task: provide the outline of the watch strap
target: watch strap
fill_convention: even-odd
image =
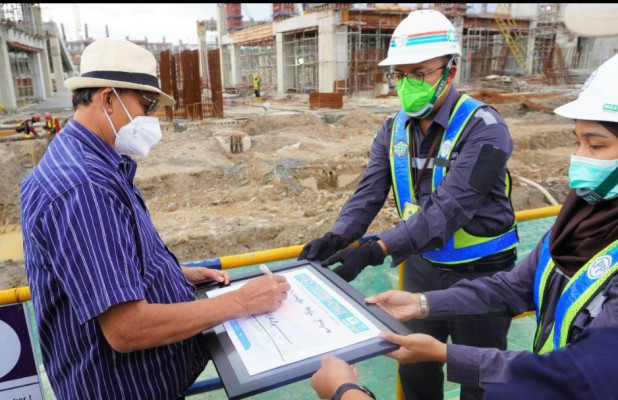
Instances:
[[[340,385],[333,396],[331,400],[340,400],[344,393],[348,391],[353,389],[362,391],[373,399],[376,399],[375,395],[367,388],[361,385],[354,383],[345,383]]]

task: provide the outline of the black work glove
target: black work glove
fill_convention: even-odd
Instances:
[[[342,236],[328,232],[323,236],[311,241],[304,246],[297,260],[305,260],[314,261],[316,260],[321,261],[329,257],[334,254],[339,250],[347,246],[348,240]]]
[[[324,268],[337,262],[341,262],[343,264],[332,271],[348,282],[354,280],[367,265],[380,265],[384,262],[385,256],[384,252],[376,240],[372,240],[358,247],[353,247],[342,250],[321,263]]]

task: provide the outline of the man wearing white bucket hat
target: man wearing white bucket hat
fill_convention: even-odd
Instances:
[[[73,93],[74,115],[61,134],[53,141],[39,164],[21,183],[21,215],[26,269],[36,317],[45,369],[57,399],[179,399],[205,367],[208,357],[201,341],[201,332],[230,319],[273,310],[279,307],[289,287],[283,276],[272,275],[255,278],[237,291],[211,299],[195,300],[193,284],[204,280],[229,281],[227,273],[211,269],[182,267],[158,235],[140,192],[133,183],[137,165],[128,155],[146,156],[161,136],[158,118],[151,116],[158,104],[171,105],[175,100],[160,90],[156,72],[156,60],[150,52],[126,40],[106,38],[95,41],[82,52],[81,76],[68,79],[64,82]]]
[[[434,10],[412,11],[396,28],[392,36],[387,57],[379,64],[393,68],[387,76],[391,84],[396,86],[402,110],[386,120],[374,139],[367,168],[354,194],[343,207],[334,226],[322,237],[308,242],[299,258],[322,261],[323,266],[342,262],[334,271],[348,281],[355,279],[366,266],[382,264],[386,255],[392,255],[393,267],[405,262],[403,287],[406,291],[421,292],[446,288],[461,280],[493,275],[514,265],[518,240],[513,208],[510,199],[510,181],[506,165],[513,148],[512,139],[503,119],[496,110],[468,96],[459,94],[453,84],[461,51],[455,27],[442,13]],[[450,337],[454,343],[506,349],[510,318],[498,317],[478,320],[439,321],[415,320],[407,323],[412,331],[426,333],[442,341]],[[406,399],[442,399],[444,376],[441,362],[401,365],[399,371]],[[394,229],[379,233],[379,238],[357,247],[345,248],[347,244],[361,237],[382,207],[392,188],[401,221]],[[476,386],[462,387],[461,399],[481,398],[482,390]]]
[[[618,392],[616,369],[618,330],[618,79],[618,54],[594,71],[583,86],[577,99],[555,109],[556,114],[575,120],[575,148],[568,171],[570,192],[553,226],[544,236],[533,251],[512,270],[470,282],[462,282],[446,290],[426,293],[430,316],[447,318],[458,315],[480,316],[486,313],[514,315],[534,309],[537,316],[537,328],[533,347],[536,354],[520,351],[502,351],[441,343],[426,335],[411,334],[405,337],[386,333],[381,337],[402,345],[400,349],[389,355],[402,362],[416,362],[420,360],[447,360],[449,372],[461,382],[486,386],[484,400],[537,399],[615,399]],[[601,22],[618,19],[618,7],[610,5],[583,5],[584,13],[572,12],[581,5],[568,4],[565,24],[579,34],[599,36],[618,35],[618,25]],[[312,378],[311,383],[322,398],[327,398],[341,386],[359,383],[356,371],[341,360],[325,356],[321,368]],[[389,291],[366,299],[370,303],[376,303],[400,320],[419,317],[423,313],[418,295],[399,291]],[[357,389],[349,400],[370,399]],[[601,23],[595,28],[596,17]]]

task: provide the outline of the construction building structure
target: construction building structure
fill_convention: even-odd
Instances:
[[[296,10],[296,3],[272,3],[272,20],[249,27],[243,26],[241,4],[221,4],[217,8],[216,24],[217,34],[216,44],[220,50],[222,79],[226,92],[235,92],[249,86],[255,73],[262,77],[263,87],[280,93],[342,92],[346,95],[380,95],[389,92],[385,77],[386,69],[378,66],[379,61],[385,58],[394,28],[415,8],[406,6],[380,3],[302,3],[302,10]],[[415,6],[439,9],[454,23],[462,50],[456,83],[471,83],[488,75],[537,76],[541,83],[558,86],[581,81],[597,66],[614,54],[618,38],[582,38],[570,33],[564,24],[564,3],[495,3],[495,10],[489,11],[487,3],[420,3]]]
[[[41,9],[38,3],[0,3],[0,105],[7,110],[11,110],[34,101],[41,100],[52,97],[54,92],[66,90],[63,83],[65,79],[76,74],[71,58],[56,24],[48,22],[42,23]]]

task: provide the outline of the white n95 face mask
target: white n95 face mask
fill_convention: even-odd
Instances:
[[[137,116],[128,124],[120,128],[115,140],[115,146],[117,151],[121,154],[143,156],[147,156],[151,148],[160,141],[162,135],[159,121],[157,117],[143,116]]]
[[[115,148],[118,153],[126,155],[147,156],[151,148],[159,142],[162,136],[160,125],[158,118],[149,116],[139,116],[132,118],[114,89],[112,88],[130,121],[127,125],[123,125],[117,133],[109,116],[104,108],[104,111],[110,125],[115,134]]]

